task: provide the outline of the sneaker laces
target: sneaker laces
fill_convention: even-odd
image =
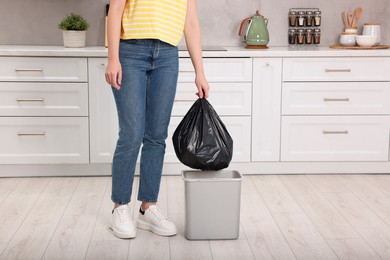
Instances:
[[[157,206],[155,207],[150,207],[149,210],[150,214],[154,216],[154,218],[159,222],[161,222],[169,219],[163,215],[158,207]]]
[[[122,224],[128,222],[130,222],[130,208],[128,207],[119,207],[114,211],[118,212],[117,215],[119,219],[119,223]]]

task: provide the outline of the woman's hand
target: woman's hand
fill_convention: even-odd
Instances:
[[[195,83],[198,89],[198,92],[195,94],[200,98],[208,98],[209,94],[209,85],[204,75],[200,75],[199,77],[197,74],[195,81]]]
[[[120,88],[122,77],[122,70],[121,65],[119,61],[109,61],[106,70],[105,74],[106,82],[115,88],[115,89],[120,90]]]

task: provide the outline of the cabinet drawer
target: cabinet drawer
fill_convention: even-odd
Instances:
[[[284,59],[283,68],[283,80],[286,81],[390,81],[390,74],[388,73],[390,66],[390,58],[289,58]]]
[[[0,119],[0,164],[44,164],[67,163],[89,163],[88,151],[89,147],[88,136],[88,118],[56,117],[4,117]]]
[[[390,114],[390,82],[358,82],[354,83],[348,82],[343,83],[283,83],[282,109],[283,115],[304,115],[359,114]]]
[[[252,60],[249,58],[204,58],[203,61],[205,74],[209,82],[252,82]],[[194,82],[195,78],[195,72],[190,58],[180,58],[179,63],[179,82]]]
[[[384,116],[339,116],[335,117],[327,116],[312,117],[290,116],[284,116],[282,119],[281,161],[387,161],[388,159],[390,117]]]
[[[221,117],[221,119],[225,125],[231,136],[233,140],[233,155],[232,162],[250,162],[250,141],[251,117]],[[172,140],[172,135],[182,119],[182,117],[172,117],[170,123],[168,131],[168,137],[166,143],[165,163],[180,163],[176,156],[173,145]]]
[[[87,83],[32,83],[0,82],[0,116],[88,116],[88,88]]]
[[[0,81],[48,81],[71,82],[87,82],[87,58],[62,58],[54,57],[56,58],[20,57],[0,57]]]
[[[210,86],[211,90],[210,96],[208,100],[212,105],[219,115],[244,115],[251,116],[251,97],[252,83],[215,83]],[[194,83],[178,83],[174,106],[173,107],[172,115],[177,116],[184,116],[193,104],[198,98],[195,94],[197,89]]]

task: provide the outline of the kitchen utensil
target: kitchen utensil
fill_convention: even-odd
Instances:
[[[347,13],[346,12],[342,12],[342,16],[344,24],[345,27],[349,27],[348,18]]]
[[[369,35],[377,37],[377,41],[376,41],[375,45],[377,45],[380,43],[381,39],[381,27],[379,23],[365,23],[363,29],[363,35]]]
[[[243,37],[243,42],[246,48],[268,48],[267,45],[269,42],[269,33],[267,28],[268,20],[261,15],[260,15],[258,9],[255,14],[251,17],[244,19],[241,24],[239,31],[239,35]],[[243,32],[244,26],[249,22],[245,32]]]
[[[354,26],[353,25],[352,26],[354,14],[350,12],[348,12],[348,26],[350,27]]]
[[[359,7],[359,8],[356,9],[354,15],[353,21],[352,23],[352,27],[356,27],[358,26],[358,22],[362,14],[363,10],[363,9]]]
[[[376,36],[366,35],[357,35],[356,37],[356,41],[359,46],[366,47],[371,47],[375,45],[377,40],[377,38]]]

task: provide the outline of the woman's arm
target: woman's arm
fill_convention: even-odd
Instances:
[[[121,65],[119,59],[119,45],[121,29],[121,22],[126,0],[110,0],[110,6],[108,16],[107,27],[108,49],[108,63],[105,75],[107,83],[119,90],[121,85],[122,73]]]
[[[195,82],[198,89],[197,95],[201,98],[208,98],[209,94],[209,86],[204,73],[202,57],[202,49],[201,34],[198,16],[197,11],[196,0],[187,0],[187,12],[185,26],[184,31],[187,48],[189,52],[196,73],[196,77]]]

